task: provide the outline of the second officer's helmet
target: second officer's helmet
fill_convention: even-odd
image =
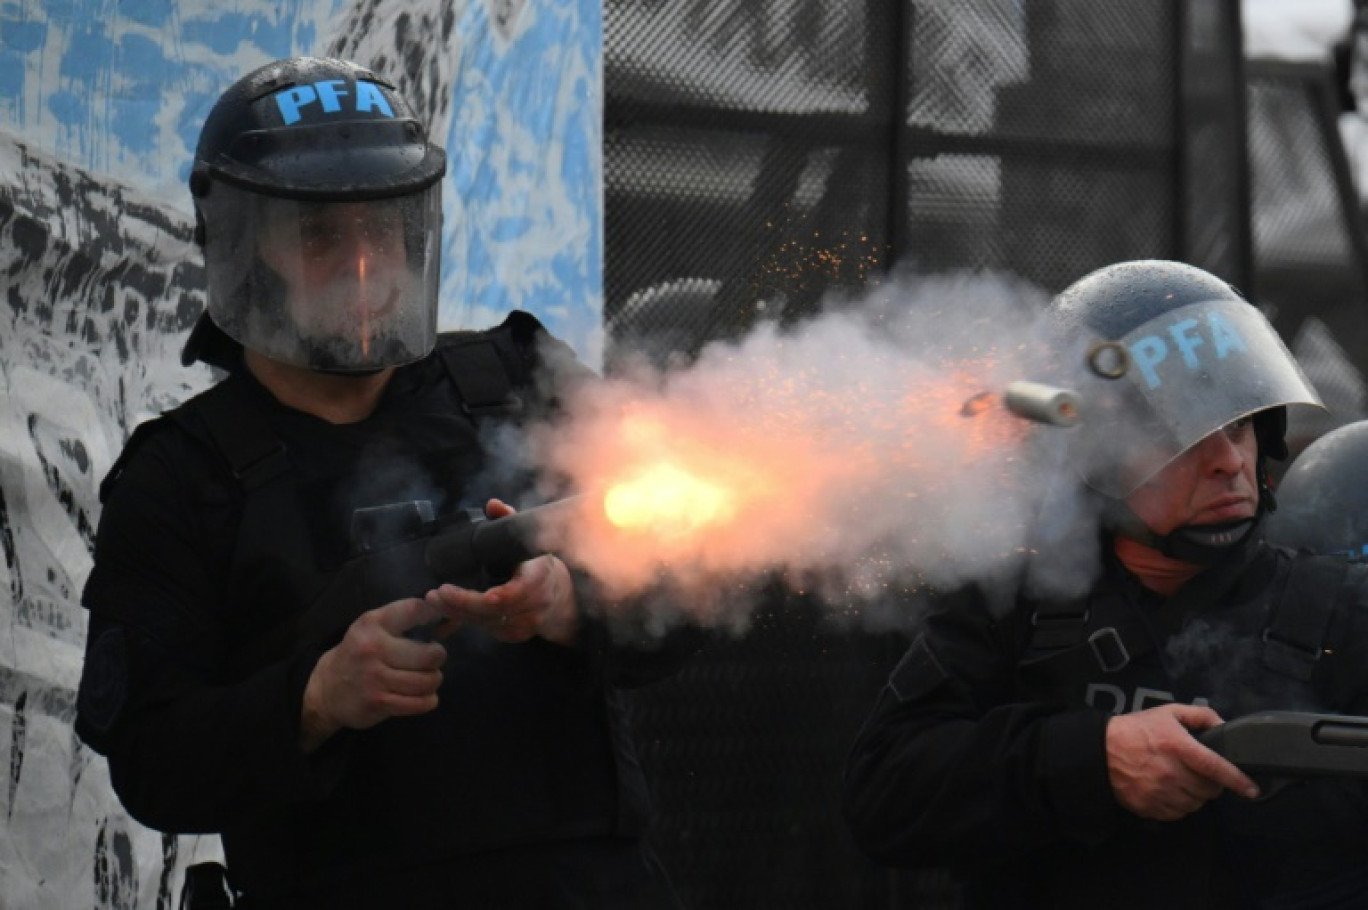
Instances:
[[[282,362],[326,371],[365,372],[422,358],[435,345],[441,216],[440,181],[446,166],[444,150],[430,142],[424,126],[390,82],[368,69],[343,60],[302,57],[272,62],[246,75],[225,91],[209,114],[202,129],[189,182],[195,203],[198,239],[204,250],[208,289],[207,313],[192,335],[183,358],[215,361],[210,351],[226,338]]]
[[[1368,561],[1368,420],[1339,427],[1319,437],[1300,453],[1284,474],[1278,488],[1279,509],[1267,522],[1266,537],[1272,543],[1322,554],[1341,553],[1356,561]]]
[[[1108,265],[1085,276],[1059,294],[1048,307],[1072,369],[1081,400],[1081,422],[1073,445],[1078,467],[1087,482],[1108,497],[1122,500],[1174,459],[1215,430],[1246,417],[1254,418],[1261,457],[1286,458],[1286,407],[1293,404],[1320,407],[1320,399],[1267,318],[1228,283],[1199,268],[1175,261],[1143,260]],[[1267,480],[1262,463],[1259,470],[1261,485]]]

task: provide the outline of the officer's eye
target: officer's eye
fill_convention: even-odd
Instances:
[[[1253,416],[1244,416],[1225,425],[1222,429],[1228,437],[1234,439],[1243,438],[1251,429],[1253,425]]]
[[[336,241],[337,232],[333,223],[324,211],[315,208],[302,211],[299,220],[299,241],[304,254],[311,257],[317,257]]]

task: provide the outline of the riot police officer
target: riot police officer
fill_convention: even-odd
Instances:
[[[322,594],[356,554],[355,521],[380,509],[427,528],[476,507],[504,516],[518,476],[491,462],[481,442],[497,423],[508,433],[552,405],[542,392],[587,379],[588,372],[528,314],[515,313],[492,331],[438,334],[436,320],[443,153],[386,78],[344,60],[293,57],[258,68],[225,91],[205,121],[190,178],[208,283],[208,306],[186,345],[185,360],[206,360],[227,374],[216,386],[138,429],[105,482],[94,568],[83,596],[91,617],[76,729],[108,761],[114,788],[133,817],[164,832],[219,832],[232,885],[250,907],[674,907],[675,896],[642,839],[648,813],[646,786],[625,726],[620,688],[675,667],[679,653],[656,648],[623,671],[597,612],[593,585],[550,555],[526,561],[506,582],[487,588],[415,579],[412,595],[376,605],[322,640],[302,633]],[[438,642],[407,632],[440,621],[455,631]]]
[[[1285,457],[1286,407],[1319,405],[1318,399],[1268,321],[1227,283],[1192,266],[1167,261],[1136,261],[1101,268],[1064,290],[1049,307],[1069,362],[1087,366],[1076,378],[1086,410],[1068,445],[1070,463],[1101,520],[1092,582],[1084,591],[1046,594],[1022,589],[1006,609],[975,588],[945,595],[894,671],[850,753],[845,813],[858,842],[875,858],[899,866],[949,865],[962,875],[971,907],[1166,907],[1351,906],[1368,883],[1368,797],[1359,781],[1307,781],[1272,796],[1192,734],[1238,715],[1267,708],[1311,708],[1355,714],[1368,710],[1368,593],[1363,572],[1349,572],[1342,561],[1292,555],[1261,542],[1260,523],[1273,504],[1265,460]],[[1074,559],[1077,554],[1045,549],[1036,560]]]

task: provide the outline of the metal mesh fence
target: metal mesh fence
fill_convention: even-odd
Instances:
[[[891,108],[895,72],[895,8],[887,3],[804,2],[747,4],[624,1],[605,4],[605,165],[606,319],[616,345],[690,351],[707,339],[740,334],[757,319],[810,312],[829,284],[861,284],[882,262],[887,243]]]
[[[637,693],[634,719],[643,762],[654,784],[658,811],[654,841],[691,910],[706,908],[850,908],[884,906],[887,874],[858,854],[843,826],[839,810],[844,755],[898,652],[892,642],[826,627],[812,601],[774,594],[745,638],[718,640],[682,674]]]
[[[921,0],[910,4],[908,90],[904,147],[909,191],[905,212],[906,242],[899,253],[929,270],[982,267],[1009,270],[1055,291],[1093,267],[1121,258],[1169,253],[1172,243],[1175,52],[1172,4],[1160,1],[1123,4],[976,2],[967,4]],[[950,230],[922,215],[927,197],[942,200],[940,210],[972,218]]]
[[[1337,125],[1336,91],[1328,65],[1254,62],[1248,69],[1249,130],[1254,248],[1256,256],[1254,291],[1324,399],[1330,413],[1321,417],[1293,414],[1292,446],[1298,448],[1334,426],[1368,417],[1368,263],[1357,197],[1352,188]]]
[[[1180,87],[1182,148],[1178,195],[1183,209],[1180,250],[1185,260],[1248,288],[1251,279],[1252,253],[1249,223],[1249,168],[1246,150],[1246,105],[1243,93],[1245,78],[1239,7],[1230,2],[1199,2],[1180,5]]]
[[[984,267],[1011,271],[1055,291],[1093,268],[1119,260],[1151,256],[1183,258],[1239,281],[1247,274],[1248,243],[1243,235],[1245,196],[1239,93],[1238,10],[1218,0],[1177,5],[1163,0],[1123,4],[978,2],[912,2],[905,156],[908,169],[905,243],[898,252],[931,270]]]
[[[759,319],[790,319],[814,310],[827,287],[859,285],[885,267],[890,225],[898,9],[890,3],[803,2],[778,4],[653,3],[636,1],[605,4],[605,241],[609,369],[615,350],[692,354],[707,340],[741,335]],[[690,908],[876,907],[885,873],[857,854],[839,818],[839,794],[844,753],[897,652],[887,642],[825,630],[813,603],[773,592],[745,638],[719,640],[680,675],[637,694],[634,715],[638,741],[657,796],[656,844]]]
[[[743,3],[696,0],[609,0],[605,5],[605,250],[607,369],[622,352],[688,357],[709,340],[742,335],[760,319],[797,319],[816,310],[827,290],[874,283],[897,261],[928,271],[982,267],[1014,272],[1052,291],[1109,262],[1151,256],[1185,259],[1247,284],[1249,247],[1237,0],[1029,0],[797,0]],[[654,840],[692,910],[715,908],[956,908],[959,892],[942,871],[895,873],[877,868],[853,849],[838,810],[846,749],[906,641],[830,627],[814,601],[775,592],[746,637],[718,641],[677,677],[634,695],[634,720],[660,810]]]

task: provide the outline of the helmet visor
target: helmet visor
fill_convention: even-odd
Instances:
[[[1083,419],[1087,426],[1085,475],[1105,493],[1123,498],[1196,443],[1223,426],[1266,409],[1293,404],[1320,406],[1319,397],[1270,323],[1253,305],[1235,299],[1214,299],[1178,307],[1144,323],[1119,340],[1129,362],[1122,377],[1110,380],[1093,376],[1084,386]]]
[[[425,356],[435,344],[440,212],[440,183],[408,195],[364,201],[315,202],[269,197],[217,181],[203,203],[207,228],[204,248],[208,281],[208,310],[216,325],[243,346],[280,361],[322,371],[361,372],[409,362]]]

